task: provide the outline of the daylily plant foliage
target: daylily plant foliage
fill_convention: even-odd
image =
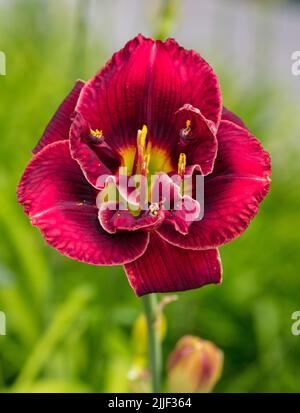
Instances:
[[[39,227],[46,241],[63,254],[77,260],[96,265],[123,265],[131,285],[138,295],[154,292],[176,291],[196,288],[209,283],[220,283],[222,270],[218,247],[234,239],[244,231],[258,211],[259,204],[269,191],[270,159],[259,142],[236,115],[223,107],[219,82],[213,70],[203,58],[194,51],[188,51],[178,45],[175,40],[155,41],[140,35],[130,41],[88,82],[78,81],[56,112],[33,151],[33,156],[25,170],[18,188],[18,197],[33,225]],[[198,196],[199,181],[204,196]]]

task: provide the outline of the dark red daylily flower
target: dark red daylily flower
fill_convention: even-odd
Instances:
[[[77,260],[96,265],[124,265],[130,284],[138,295],[154,292],[178,291],[199,287],[205,284],[221,282],[221,264],[217,247],[234,239],[244,231],[258,210],[259,204],[269,190],[270,159],[259,142],[249,131],[238,117],[223,107],[218,79],[209,65],[196,52],[185,50],[172,39],[163,42],[145,38],[140,35],[127,43],[87,84],[79,80],[58,109],[33,152],[33,156],[24,173],[18,188],[18,197],[33,225],[38,226],[47,242],[63,254]],[[138,172],[146,176],[148,172],[169,180],[173,173],[198,174],[204,175],[204,192],[205,206],[203,219],[186,223],[181,213],[164,209],[160,203],[148,205],[150,209],[136,212],[129,210],[115,211],[102,207],[106,202],[97,202],[109,185],[106,181],[99,184],[99,176],[115,177],[124,165],[130,176]],[[189,200],[198,212],[198,204],[191,196]],[[123,187],[116,181],[117,188],[122,193]],[[180,192],[174,187],[174,194],[181,197]]]

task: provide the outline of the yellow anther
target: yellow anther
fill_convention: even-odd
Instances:
[[[184,175],[185,171],[186,163],[186,157],[185,153],[180,153],[178,163],[178,174],[180,175]]]
[[[145,125],[144,124],[141,130],[138,130],[137,137],[137,142],[138,146],[139,146],[144,149],[145,147],[147,132],[147,126]]]
[[[191,130],[191,122],[188,118],[188,120],[186,120],[186,127],[181,129],[180,132],[181,139],[182,138],[187,138]]]
[[[189,120],[186,121],[186,126],[183,130],[183,134],[186,136],[188,135],[191,129],[190,126],[191,128],[191,121]]]
[[[90,134],[95,137],[101,139],[103,136],[103,132],[102,130],[94,129],[96,130],[90,129]]]
[[[149,141],[146,146],[146,139],[148,130],[146,125],[143,125],[142,129],[138,130],[137,137],[137,164],[138,170],[141,174],[146,175],[147,175],[148,171],[148,167],[150,160],[151,143]]]

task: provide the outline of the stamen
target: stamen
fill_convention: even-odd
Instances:
[[[149,154],[150,154],[152,146],[152,143],[149,141],[147,144],[146,149],[146,153]]]
[[[143,125],[142,130],[138,130],[137,137],[137,142],[138,148],[140,145],[143,149],[144,151],[145,147],[147,132],[147,126],[145,125]]]
[[[187,138],[191,130],[191,121],[188,119],[186,122],[186,127],[180,130],[180,137],[183,138]]]
[[[95,137],[101,139],[103,136],[103,132],[102,130],[94,129],[96,130],[90,129],[90,134]]]
[[[137,165],[139,173],[143,175],[147,175],[148,171],[148,167],[150,160],[151,142],[148,142],[146,147],[146,139],[148,130],[146,125],[143,125],[142,129],[138,130],[137,137]]]
[[[94,129],[96,130],[90,129],[89,134],[87,138],[89,142],[96,144],[102,143],[104,139],[103,131],[102,130]]]
[[[150,153],[147,153],[144,157],[141,168],[141,174],[143,175],[147,175],[149,171],[148,168],[150,160]]]
[[[185,153],[180,153],[178,163],[178,174],[181,176],[183,176],[185,172],[186,162],[186,157]]]

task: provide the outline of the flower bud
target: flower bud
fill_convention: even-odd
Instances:
[[[195,336],[184,336],[178,341],[174,351],[170,354],[168,362],[168,391],[176,393],[204,393],[212,391],[214,386],[221,376],[223,364],[223,352],[212,343]]]

